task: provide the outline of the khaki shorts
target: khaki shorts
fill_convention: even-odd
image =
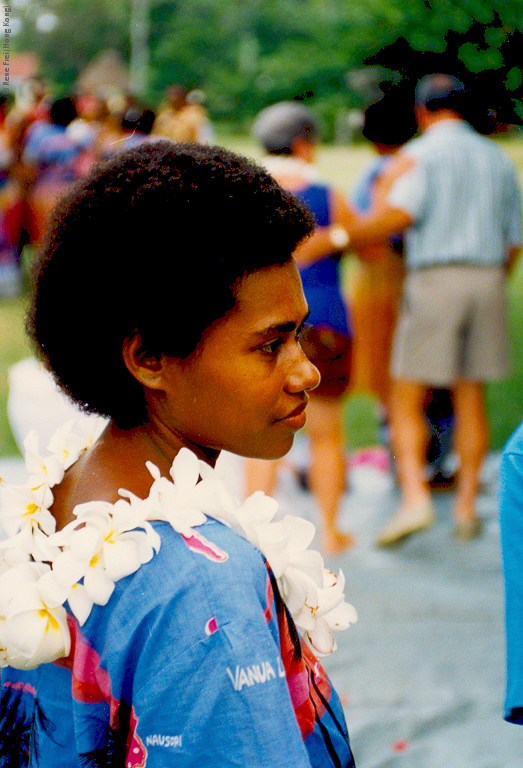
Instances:
[[[508,345],[505,273],[503,267],[473,267],[451,265],[416,270],[409,273],[405,280],[399,316],[395,333],[391,361],[391,374],[394,379],[405,379],[433,386],[448,387],[458,380],[483,381],[505,377],[510,369]]]

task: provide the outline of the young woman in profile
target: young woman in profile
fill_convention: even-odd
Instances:
[[[46,246],[36,266],[28,328],[40,354],[64,391],[86,411],[110,417],[101,435],[89,434],[83,421],[62,427],[42,458],[32,435],[26,440],[28,488],[5,487],[1,519],[10,538],[0,545],[0,663],[3,668],[0,766],[154,766],[345,767],[354,766],[341,704],[325,673],[297,628],[320,654],[334,650],[332,630],[345,628],[357,617],[343,598],[343,578],[325,572],[320,554],[306,550],[313,536],[310,524],[296,517],[274,521],[275,501],[257,493],[241,506],[227,491],[214,465],[222,448],[248,457],[279,458],[290,449],[296,431],[304,425],[308,392],[318,385],[319,375],[300,347],[300,334],[309,312],[291,253],[314,226],[306,209],[260,168],[222,149],[160,142],[130,150],[96,169],[57,207]]]

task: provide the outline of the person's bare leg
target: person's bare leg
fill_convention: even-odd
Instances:
[[[341,531],[338,524],[338,516],[341,499],[344,492],[346,475],[346,459],[342,428],[342,403],[341,399],[319,397],[311,394],[307,412],[307,431],[309,438],[310,461],[309,474],[310,488],[317,502],[320,519],[320,538],[322,551],[328,554],[337,554],[353,544],[353,537]]]
[[[396,380],[392,382],[390,407],[391,439],[402,497],[400,508],[378,536],[377,545],[384,546],[395,544],[414,532],[428,527],[433,524],[434,516],[429,489],[425,474],[425,468],[427,448],[427,428],[424,413],[425,386],[408,380]]]
[[[424,413],[424,402],[426,391],[425,385],[406,380],[396,380],[392,382],[390,404],[391,440],[397,468],[399,482],[402,494],[402,504],[406,507],[412,507],[429,500],[430,492],[425,473],[428,433],[427,425]]]
[[[455,437],[455,445],[460,461],[460,465],[455,506],[455,518],[457,522],[467,520],[476,520],[476,508],[475,503],[479,485],[481,468],[488,446],[489,432],[484,400],[483,385],[478,382],[460,380],[456,385],[454,391]]]
[[[245,497],[249,496],[256,491],[260,490],[269,495],[273,493],[276,485],[277,475],[280,464],[280,460],[244,459],[244,487]]]

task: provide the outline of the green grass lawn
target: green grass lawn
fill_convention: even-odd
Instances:
[[[487,395],[492,437],[491,445],[495,449],[500,449],[511,433],[523,419],[523,256],[509,281],[510,322],[513,358],[513,371],[508,379],[488,386]],[[7,420],[6,407],[8,391],[8,368],[29,354],[29,346],[24,336],[23,319],[25,308],[25,299],[0,301],[0,457],[17,455],[18,451]],[[323,176],[342,191],[349,192],[358,173],[373,156],[372,149],[365,145],[353,147],[324,146],[319,152],[318,163]],[[378,429],[375,400],[364,392],[347,397],[345,412],[345,421],[348,446],[353,449],[375,444],[378,438]],[[518,167],[523,190],[523,138],[499,139]],[[235,138],[222,141],[232,149],[256,159],[261,158],[261,153],[250,140]]]
[[[0,457],[16,455],[18,451],[8,423],[6,410],[8,393],[8,370],[11,365],[30,354],[29,346],[24,333],[23,322],[25,307],[25,300],[21,299],[15,300],[0,300]]]

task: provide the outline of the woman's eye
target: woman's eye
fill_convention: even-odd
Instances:
[[[286,334],[285,336],[281,336],[266,344],[259,349],[265,354],[274,355],[282,345],[283,345],[289,340],[293,340],[300,343],[305,331],[312,326],[304,324],[295,330],[294,334]]]
[[[283,343],[283,338],[278,338],[271,342],[266,344],[259,349],[266,354],[274,354]]]
[[[296,335],[296,339],[298,342],[302,340],[305,333],[308,330],[312,327],[310,324],[305,323],[297,329]]]

